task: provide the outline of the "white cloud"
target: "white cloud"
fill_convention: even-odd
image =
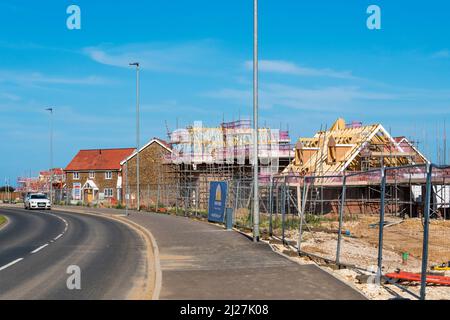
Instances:
[[[155,113],[162,114],[168,114],[172,116],[174,114],[182,115],[185,114],[203,114],[210,115],[212,111],[210,108],[198,105],[187,104],[183,102],[179,102],[176,100],[165,100],[167,101],[162,101],[158,103],[144,104],[140,105],[140,109],[143,114],[152,114],[154,117]]]
[[[446,49],[442,49],[444,50],[441,50],[437,52],[432,55],[433,58],[450,58],[450,50]]]
[[[21,97],[17,96],[17,95],[6,92],[0,92],[0,98],[1,98],[11,101],[20,101],[21,99]]]
[[[75,85],[100,85],[110,83],[113,81],[102,77],[92,75],[84,77],[73,77],[48,75],[37,72],[21,72],[1,71],[0,69],[0,82],[12,83],[22,85],[54,84]]]
[[[325,77],[345,79],[356,79],[349,71],[336,71],[328,68],[324,69],[319,69],[307,67],[300,66],[294,63],[286,61],[280,60],[259,60],[258,65],[260,72],[275,73],[303,76],[316,77]],[[246,68],[250,70],[253,68],[253,62],[248,60],[245,64]]]
[[[278,106],[282,106],[294,109],[317,110],[335,110],[343,107],[347,108],[351,107],[353,102],[360,100],[394,100],[402,98],[401,96],[396,94],[366,91],[356,86],[333,86],[317,88],[304,88],[272,83],[260,87],[260,107],[268,109]],[[205,93],[204,96],[212,98],[223,99],[235,102],[236,104],[249,105],[252,101],[252,90],[231,89],[227,88],[219,90]]]
[[[252,99],[252,91],[250,90],[232,89],[228,88],[224,88],[216,91],[207,92],[201,95],[212,98],[215,98],[233,100],[240,102],[247,103],[248,101]]]
[[[185,73],[197,72],[201,66],[214,66],[214,62],[217,58],[219,52],[216,48],[217,42],[210,40],[203,40],[178,44],[157,43],[145,44],[133,44],[113,47],[109,46],[88,47],[83,49],[83,53],[95,61],[101,64],[124,68],[129,68],[129,63],[138,61],[143,69],[145,69],[162,72]]]

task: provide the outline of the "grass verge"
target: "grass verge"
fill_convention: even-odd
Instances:
[[[0,229],[5,223],[6,225],[7,220],[6,217],[5,217],[1,215],[0,216]]]

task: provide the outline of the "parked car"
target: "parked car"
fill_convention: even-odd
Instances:
[[[27,209],[44,209],[51,210],[51,203],[50,201],[45,194],[33,193],[28,195],[25,199],[24,204],[24,208]]]

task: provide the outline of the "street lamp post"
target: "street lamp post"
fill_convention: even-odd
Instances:
[[[44,110],[51,112],[50,113],[50,203],[53,204],[53,108],[48,108]]]
[[[253,60],[253,122],[254,126],[253,143],[253,188],[254,192],[253,199],[253,241],[258,243],[259,239],[259,196],[258,165],[258,95],[258,0],[254,0],[254,27]]]
[[[9,178],[6,178],[5,176],[5,196],[7,197],[4,199],[8,201],[8,203],[11,203],[10,199],[9,190]]]
[[[128,208],[129,189],[128,180],[128,158],[126,161],[125,182],[125,186],[126,184],[125,191],[125,215],[127,216],[129,215]]]
[[[140,63],[138,62],[128,64],[131,66],[136,66],[136,153],[137,151],[136,158],[136,170],[137,192],[137,210],[140,211],[140,171],[139,158],[140,140],[139,136],[140,136],[139,103],[139,73]]]

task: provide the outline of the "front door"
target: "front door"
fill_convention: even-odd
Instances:
[[[91,189],[86,189],[85,188],[84,193],[85,204],[88,204],[92,202],[93,200],[93,190]]]

